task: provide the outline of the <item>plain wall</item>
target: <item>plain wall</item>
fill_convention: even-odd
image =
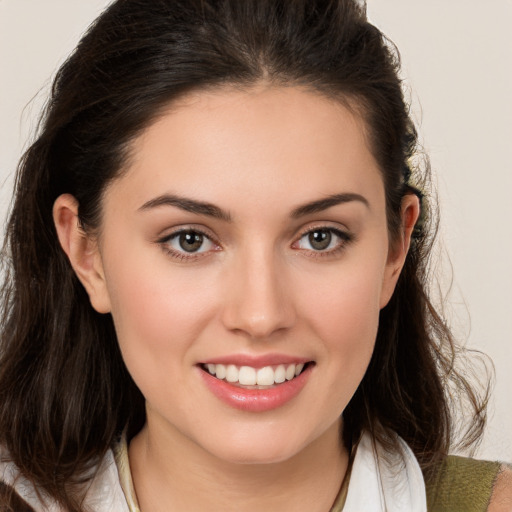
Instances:
[[[370,19],[396,43],[403,57],[403,74],[410,92],[414,113],[425,149],[430,155],[441,207],[440,266],[442,287],[453,284],[446,311],[457,335],[470,346],[486,352],[494,361],[496,372],[496,386],[490,406],[489,426],[478,456],[512,461],[512,312],[512,200],[512,168],[509,149],[512,145],[512,45],[510,26],[512,22],[512,0],[429,0],[369,0],[368,11]],[[82,32],[108,2],[100,0],[0,0],[0,219],[4,219],[11,196],[12,180],[16,163],[34,130],[38,113],[49,87],[50,80],[58,66],[73,48]]]

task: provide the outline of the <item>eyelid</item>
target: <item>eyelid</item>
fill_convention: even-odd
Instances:
[[[206,257],[212,253],[223,249],[216,236],[212,234],[210,230],[200,225],[189,224],[174,227],[157,238],[156,243],[161,246],[165,252],[175,259],[191,261]],[[295,237],[291,248],[306,254],[310,257],[326,257],[334,255],[346,248],[346,246],[355,240],[355,235],[346,228],[338,225],[334,226],[332,224],[319,222],[307,226],[301,229]],[[209,240],[215,247],[212,249],[201,252],[189,252],[173,249],[168,242],[183,233],[194,232],[200,234]],[[303,237],[315,231],[323,230],[330,232],[340,239],[336,247],[324,250],[317,250],[298,247],[297,245]]]
[[[173,229],[158,237],[156,243],[161,246],[164,251],[172,257],[179,260],[186,260],[191,261],[200,258],[208,256],[211,252],[215,252],[221,249],[220,244],[215,236],[211,232],[211,231],[203,227],[192,224],[175,226]],[[189,252],[176,250],[170,246],[169,241],[177,237],[181,234],[190,232],[193,232],[201,235],[208,239],[215,247],[213,249],[201,252]]]
[[[214,243],[219,246],[221,245],[218,236],[209,228],[201,224],[189,223],[185,223],[162,229],[159,235],[157,235],[156,242],[159,243],[169,239],[181,233],[188,232],[196,232],[206,237]]]
[[[343,237],[354,237],[354,235],[349,228],[338,223],[334,223],[329,221],[320,221],[316,222],[311,222],[297,230],[297,233],[294,239],[298,240],[303,237],[303,236],[316,230],[326,230],[338,233]]]
[[[345,249],[348,244],[352,243],[355,239],[355,235],[346,228],[343,228],[338,225],[334,226],[328,223],[315,223],[300,230],[292,245],[292,248],[305,253],[310,257],[326,257],[331,256]],[[319,231],[321,230],[330,232],[342,240],[335,248],[324,250],[305,249],[299,247],[295,247],[303,237],[315,231]]]

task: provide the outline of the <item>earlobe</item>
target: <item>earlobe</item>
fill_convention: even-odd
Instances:
[[[419,198],[414,194],[408,194],[402,199],[401,214],[401,226],[400,237],[390,247],[383,283],[381,297],[381,310],[388,303],[392,295],[406,259],[407,254],[409,250],[413,231],[420,214],[420,207]]]
[[[80,225],[78,218],[78,202],[71,194],[63,194],[56,199],[53,208],[53,218],[60,244],[78,278],[88,293],[93,308],[100,313],[110,313],[110,301],[107,289],[100,255],[96,239],[87,234]]]

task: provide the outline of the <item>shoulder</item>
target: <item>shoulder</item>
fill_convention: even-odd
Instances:
[[[492,494],[491,500],[489,505],[488,512],[512,512],[512,467],[503,464],[497,476]]]
[[[448,456],[433,469],[426,481],[428,512],[443,512],[457,510],[476,512],[512,512],[512,509],[500,508],[487,508],[504,500],[506,489],[510,486],[506,484],[507,473],[500,462],[483,461],[464,457]]]
[[[8,453],[4,448],[0,447],[0,512],[14,511],[19,512],[64,512],[64,508],[41,489],[23,476],[16,465],[10,459]],[[98,512],[128,512],[127,504],[119,481],[119,477],[112,450],[109,450],[99,463],[93,468],[91,476],[85,483],[83,503],[86,509]]]
[[[25,500],[27,494],[33,498],[38,494],[30,483],[23,478],[15,464],[10,459],[9,454],[4,446],[0,446],[0,511],[36,512],[36,509]]]

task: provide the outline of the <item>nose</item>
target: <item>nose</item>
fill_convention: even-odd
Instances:
[[[292,295],[284,262],[279,263],[279,258],[271,251],[259,251],[258,255],[248,250],[249,254],[241,255],[230,269],[225,282],[226,285],[222,318],[225,327],[230,331],[245,335],[252,339],[267,339],[277,332],[281,332],[292,327],[296,319],[296,314],[293,304]]]

